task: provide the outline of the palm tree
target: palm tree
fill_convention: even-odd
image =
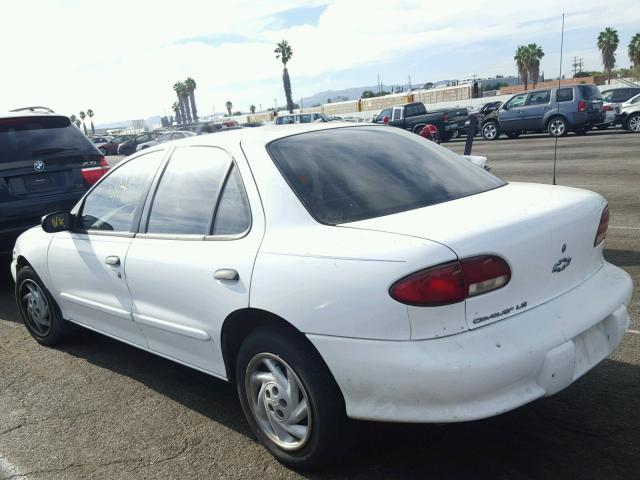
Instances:
[[[225,104],[225,106],[228,112],[228,116],[231,116],[232,109],[233,105],[231,101],[227,101]]]
[[[69,118],[71,123],[74,124],[76,124],[77,117],[76,116],[72,114]]]
[[[193,119],[192,120],[191,110],[189,102],[189,97],[188,90],[184,82],[181,82],[182,86],[180,94],[183,100],[183,103],[185,111],[185,118],[187,123],[192,123]]]
[[[95,134],[95,130],[92,118],[93,118],[94,114],[94,112],[92,109],[88,109],[86,113],[87,113],[87,115],[90,119],[91,128],[92,134]]]
[[[629,44],[628,49],[628,54],[630,61],[634,64],[634,68],[640,66],[640,33],[636,33],[632,38]]]
[[[514,59],[516,62],[519,76],[522,80],[526,91],[528,87],[528,71],[527,67],[528,63],[528,50],[526,46],[518,46]]]
[[[603,65],[608,74],[608,82],[610,85],[611,75],[611,71],[615,65],[615,52],[619,43],[618,31],[610,27],[608,27],[598,35],[597,45],[601,52]]]
[[[87,134],[87,131],[85,121],[86,115],[84,111],[80,111],[79,114],[79,116],[82,121],[82,123],[85,135]]]
[[[194,91],[196,89],[197,85],[194,79],[189,76],[184,82],[185,87],[186,87],[190,103],[193,119],[196,123],[198,120],[197,110],[195,102]]]
[[[182,82],[177,82],[172,86],[177,95],[180,114],[180,119],[179,123],[181,124],[187,121],[185,110],[184,101],[182,94],[183,90],[184,90],[184,86]]]
[[[284,67],[283,70],[283,83],[287,104],[287,108],[291,114],[293,111],[293,105],[291,87],[290,79],[287,67],[287,64],[292,57],[293,53],[291,47],[286,40],[282,40],[282,42],[277,43],[276,49],[274,51],[276,54],[276,59],[281,59]]]
[[[174,102],[171,107],[175,114],[176,123],[179,125],[182,124],[182,120],[179,103],[178,102]]]
[[[533,42],[526,47],[527,51],[526,59],[528,76],[531,80],[533,84],[533,88],[535,88],[539,78],[540,65],[540,61],[544,55],[543,49]]]
[[[78,129],[79,129],[81,125],[81,121],[80,120],[76,118],[74,121],[75,124]]]
[[[253,103],[250,107],[250,110],[251,114],[255,114],[256,110],[255,104],[254,106]]]

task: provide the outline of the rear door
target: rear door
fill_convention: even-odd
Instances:
[[[224,377],[225,371],[219,341],[222,325],[229,313],[249,306],[249,290],[253,266],[263,233],[262,213],[251,216],[250,202],[258,206],[257,192],[246,187],[251,184],[243,181],[238,165],[226,151],[213,147],[192,146],[176,148],[146,208],[148,220],[133,240],[126,259],[127,282],[133,297],[133,317],[145,334],[150,350]],[[248,169],[244,179],[251,178]]]
[[[0,229],[4,230],[13,227],[28,226],[38,224],[41,216],[54,210],[71,207],[90,186],[83,178],[82,169],[99,167],[102,156],[95,146],[65,116],[42,116],[0,118]]]
[[[551,108],[551,90],[542,90],[540,91],[532,92],[529,96],[526,105],[521,109],[524,113],[523,130],[544,130],[544,118],[546,114]]]
[[[130,343],[146,347],[143,334],[133,321],[131,313],[132,299],[126,283],[124,261],[139,220],[143,203],[151,183],[163,159],[164,151],[155,151],[135,158],[120,165],[94,188],[85,198],[77,216],[77,224],[74,230],[54,234],[48,253],[48,264],[52,285],[51,289],[59,304],[64,317]]]

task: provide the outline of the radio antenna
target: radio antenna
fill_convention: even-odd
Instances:
[[[564,29],[564,21],[565,15],[563,12],[562,17],[561,44],[560,55],[560,63],[558,81],[558,90],[561,86],[562,70],[563,51]],[[556,134],[555,139],[554,151],[553,172],[553,185],[557,185],[556,178],[557,147],[558,141],[558,137]],[[559,114],[560,110],[558,95],[558,92],[556,92],[556,97],[557,111]]]

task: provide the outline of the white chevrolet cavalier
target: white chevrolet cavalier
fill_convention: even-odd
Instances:
[[[72,322],[236,384],[243,410],[256,436],[280,462],[300,469],[324,464],[345,449],[348,418],[400,422],[455,422],[493,416],[564,389],[617,348],[627,327],[632,284],[628,274],[603,260],[603,241],[609,224],[606,199],[592,192],[565,187],[504,182],[445,148],[402,130],[370,125],[315,124],[249,129],[191,138],[146,150],[123,161],[90,190],[72,211],[52,214],[17,240],[12,263],[17,303],[28,331],[43,345],[61,342]]]

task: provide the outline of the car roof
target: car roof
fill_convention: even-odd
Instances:
[[[380,128],[389,128],[386,126],[378,125],[371,123],[360,123],[355,125],[349,122],[324,122],[320,123],[297,124],[281,125],[270,125],[253,128],[241,128],[225,130],[221,130],[217,132],[194,136],[190,136],[186,138],[172,141],[170,145],[183,146],[217,146],[222,148],[236,146],[241,143],[248,142],[254,142],[266,144],[278,139],[303,133],[310,132],[342,128],[358,128],[365,126]],[[161,144],[145,151],[146,153],[158,149],[162,149],[166,148],[166,144]]]
[[[8,112],[0,112],[0,118],[16,118],[21,117],[19,118],[30,117],[56,117],[69,118],[68,116],[60,114],[44,112],[37,112],[33,111],[23,110],[22,111]]]

